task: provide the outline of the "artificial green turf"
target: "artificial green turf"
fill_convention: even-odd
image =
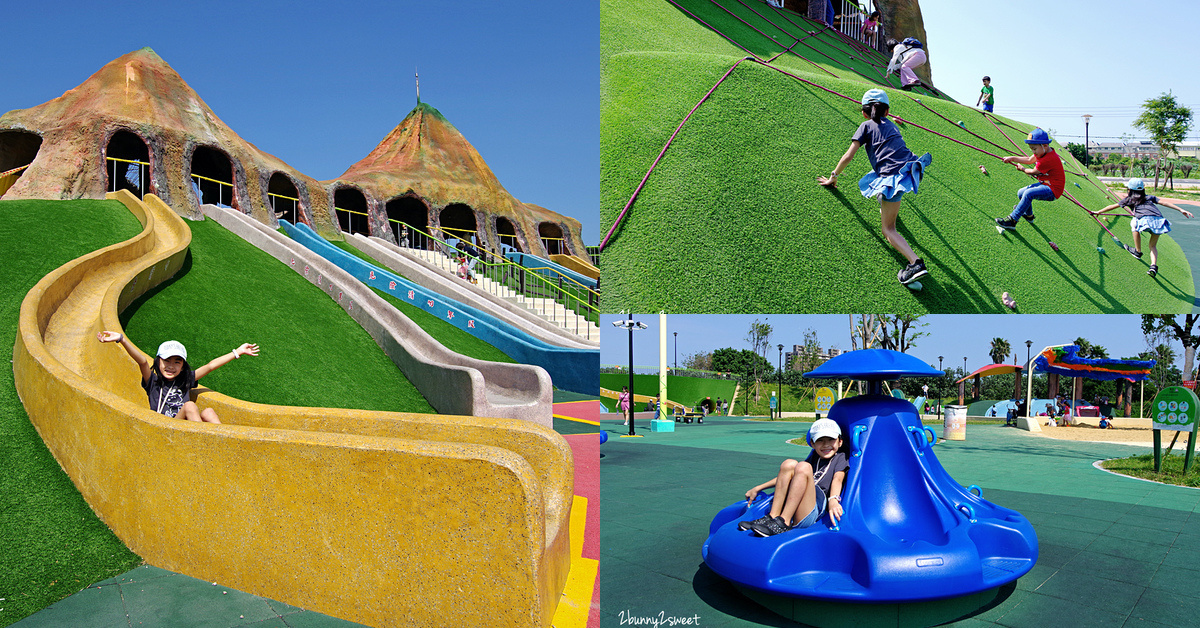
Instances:
[[[189,222],[193,234],[189,257],[179,275],[132,304],[120,317],[129,336],[144,351],[152,355],[160,342],[170,339],[181,341],[189,351],[189,362],[194,369],[247,341],[259,344],[260,356],[242,358],[210,373],[202,385],[236,398],[264,404],[430,413],[436,412],[367,334],[329,296],[283,264],[212,221]]]
[[[372,287],[373,291],[417,324],[449,350],[477,359],[494,362],[517,363],[515,360],[493,345],[457,327],[445,320],[423,309],[376,288]],[[347,242],[331,242],[337,247],[381,269],[388,268]]]
[[[104,523],[97,518],[38,436],[17,396],[11,367],[0,369],[0,447],[4,467],[0,477],[0,537],[3,541],[0,563],[0,625],[5,625],[31,614],[99,580],[123,573],[140,562],[140,558],[125,548]],[[142,227],[123,205],[115,201],[0,201],[0,347],[9,348],[14,345],[20,304],[27,293],[46,273],[77,257],[136,235]]]
[[[736,387],[737,381],[668,375],[667,382],[669,400],[691,406],[697,405],[706,397],[710,397],[714,400],[719,397],[725,400],[731,399]],[[634,374],[634,394],[656,396],[659,392],[657,374]],[[622,386],[628,386],[628,375],[619,373],[601,373],[600,378],[600,387],[620,392]],[[601,402],[611,411],[616,411],[616,399],[601,398]],[[645,404],[635,404],[635,409],[640,409]]]
[[[868,88],[877,87],[864,63],[847,61],[856,71],[826,61],[823,71],[788,55],[775,64],[805,79],[853,98],[852,102],[755,63],[743,62],[690,118],[648,180],[603,254],[603,311],[663,309],[670,312],[949,313],[1004,312],[1001,295],[1009,291],[1021,312],[1185,312],[1194,304],[1194,281],[1180,246],[1168,237],[1159,242],[1159,277],[1146,277],[1147,264],[1123,252],[1090,216],[1064,196],[1053,203],[1035,203],[1036,224],[1022,223],[1015,233],[997,234],[992,220],[1011,211],[1016,191],[1033,180],[990,156],[907,124],[899,125],[908,145],[917,154],[929,152],[935,157],[918,194],[905,195],[897,227],[931,269],[922,292],[911,292],[894,279],[905,260],[882,239],[877,201],[862,198],[855,183],[871,167],[861,150],[834,191],[815,184],[833,169],[862,118],[857,99]],[[662,0],[601,0],[601,212],[606,234],[671,134],[702,96],[746,53]],[[889,90],[893,114],[1000,156],[1026,151],[1022,139],[1033,125],[999,118],[999,129],[975,109],[924,95],[919,98],[945,120],[898,90]],[[760,55],[782,50],[707,0],[680,0],[680,4]],[[1066,191],[1094,211],[1112,202],[1092,178],[1067,174]],[[722,4],[768,33],[775,28],[730,0]],[[1124,242],[1130,242],[1128,218],[1111,218],[1104,222]],[[825,33],[814,39],[849,56],[851,48]],[[1082,167],[1060,148],[1067,170],[1083,173]],[[780,26],[803,36],[800,28],[775,19]],[[816,62],[820,56],[799,50]]]

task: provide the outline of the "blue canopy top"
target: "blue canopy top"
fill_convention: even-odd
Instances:
[[[881,349],[865,349],[845,353],[830,359],[815,369],[802,375],[807,378],[850,378],[860,380],[893,380],[905,377],[943,376],[945,372],[933,368],[917,358],[901,352]]]

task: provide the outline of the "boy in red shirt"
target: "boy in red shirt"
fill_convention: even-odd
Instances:
[[[1019,219],[1023,216],[1031,223],[1035,217],[1032,211],[1032,200],[1051,201],[1055,200],[1063,194],[1065,183],[1065,174],[1061,159],[1050,145],[1050,138],[1044,130],[1036,127],[1024,141],[1032,147],[1033,154],[1028,156],[1007,156],[1002,158],[1005,163],[1034,165],[1034,168],[1020,168],[1025,172],[1036,177],[1038,182],[1020,189],[1017,193],[1019,201],[1008,218],[996,218],[997,225],[1006,229],[1014,230]]]

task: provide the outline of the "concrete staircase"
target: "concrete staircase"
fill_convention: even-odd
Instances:
[[[598,325],[590,321],[551,298],[533,297],[521,294],[500,283],[477,274],[478,280],[475,288],[494,295],[525,308],[548,321],[589,341],[598,342],[600,337]],[[457,264],[443,252],[404,248],[402,252],[452,276],[456,274]]]

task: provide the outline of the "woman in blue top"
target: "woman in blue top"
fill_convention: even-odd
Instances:
[[[1162,205],[1180,211],[1186,218],[1192,218],[1193,214],[1169,202],[1145,194],[1145,183],[1139,178],[1132,178],[1125,184],[1129,191],[1126,197],[1116,204],[1111,204],[1096,213],[1104,213],[1120,207],[1129,207],[1133,215],[1131,229],[1135,247],[1126,249],[1137,259],[1142,258],[1140,233],[1144,231],[1150,233],[1149,241],[1150,267],[1147,274],[1153,277],[1158,273],[1156,245],[1160,235],[1171,232],[1171,224],[1162,214],[1157,205]]]
[[[880,89],[870,89],[862,98],[862,112],[865,119],[853,136],[849,147],[828,178],[818,177],[820,185],[836,187],[838,175],[850,164],[860,146],[865,147],[872,169],[859,182],[860,191],[866,199],[880,196],[882,232],[889,244],[907,260],[908,265],[897,274],[899,282],[906,285],[928,274],[923,260],[915,254],[905,239],[895,228],[902,195],[906,192],[918,193],[918,187],[924,171],[931,163],[932,157],[928,152],[918,158],[908,149],[898,129],[888,119],[888,95]]]

